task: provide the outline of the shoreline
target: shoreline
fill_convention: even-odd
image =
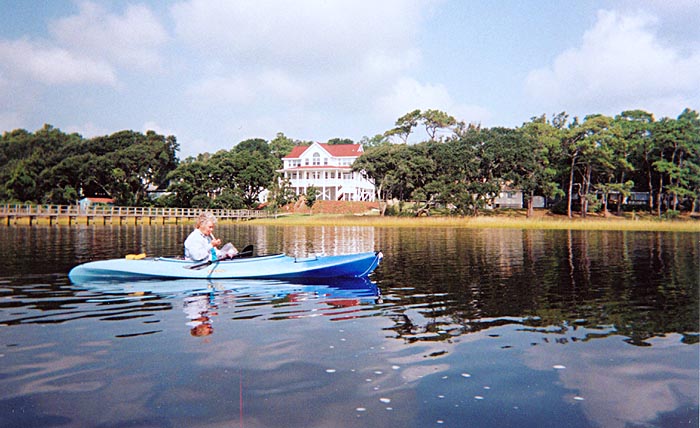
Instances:
[[[531,218],[501,215],[470,217],[381,217],[377,215],[305,214],[293,214],[279,217],[275,219],[256,219],[245,222],[258,225],[305,226],[356,226],[379,227],[424,228],[460,228],[483,229],[496,228],[546,230],[658,231],[700,233],[700,219],[694,219],[687,217],[675,220],[660,220],[654,217],[634,219],[630,218],[591,216],[584,218],[569,218],[565,216],[543,215]]]
[[[650,215],[630,217],[605,217],[593,214],[585,218],[575,217],[570,219],[566,216],[543,213],[530,218],[517,211],[505,213],[486,213],[476,217],[469,216],[461,217],[432,216],[422,217],[384,217],[374,214],[282,214],[274,218],[262,218],[243,221],[219,220],[219,224],[239,224],[269,226],[331,226],[354,227],[422,228],[508,229],[548,230],[648,231],[700,233],[700,218],[685,216],[678,219],[663,219]],[[60,221],[50,224],[48,220],[34,220],[33,225],[27,220],[18,220],[5,228],[34,226],[65,227],[111,227],[120,225],[77,222]],[[136,222],[125,223],[121,226],[140,226],[185,225],[194,224],[194,220],[180,223],[166,221],[162,223]]]

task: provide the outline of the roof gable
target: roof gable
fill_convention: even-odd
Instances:
[[[299,158],[310,149],[313,147],[318,147],[333,157],[359,157],[363,152],[362,144],[345,144],[331,145],[324,143],[315,143],[309,146],[295,146],[289,154],[282,159],[288,159]]]

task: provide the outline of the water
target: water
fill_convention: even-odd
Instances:
[[[246,225],[219,225],[215,234],[240,246],[253,242],[259,253],[330,254],[381,249],[386,257],[369,282],[357,281],[309,285],[270,281],[222,281],[206,284],[178,281],[77,287],[65,275],[76,263],[143,252],[152,255],[178,255],[190,226],[146,226],[2,227],[0,249],[4,256],[0,279],[0,427],[555,427],[698,426],[700,234],[670,233],[368,228],[364,227],[258,227]]]

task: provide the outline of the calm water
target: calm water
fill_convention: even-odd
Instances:
[[[348,227],[286,228],[220,225],[216,235],[242,246],[252,242],[260,253],[331,254],[382,249],[386,258],[369,280],[309,285],[264,281],[222,281],[210,284],[182,281],[75,286],[67,280],[68,269],[81,262],[142,252],[152,255],[178,255],[190,226],[0,227],[0,249],[4,255],[0,272],[0,427],[643,427],[698,427],[700,234],[438,229],[434,230]]]

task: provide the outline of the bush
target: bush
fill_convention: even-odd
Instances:
[[[663,215],[662,217],[665,219],[670,220],[678,219],[680,216],[680,211],[676,210],[667,210]]]
[[[198,195],[194,197],[193,197],[190,202],[190,206],[194,208],[199,208],[206,209],[210,208],[211,204],[211,200],[208,196],[204,195]]]

